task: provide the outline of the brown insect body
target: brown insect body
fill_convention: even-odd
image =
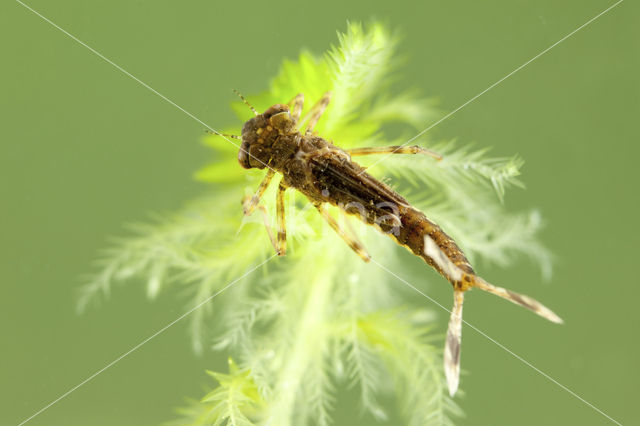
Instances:
[[[444,276],[455,286],[465,285],[453,280],[424,252],[424,237],[429,235],[450,260],[468,273],[473,274],[473,270],[465,256],[457,245],[439,226],[432,222],[420,211],[411,206],[409,202],[387,185],[367,173],[365,169],[351,159],[347,152],[322,138],[311,134],[304,135],[298,131],[286,105],[278,104],[246,122],[242,131],[242,148],[239,153],[239,163],[246,168],[271,168],[283,175],[282,183],[303,193],[315,204],[328,203],[339,207],[389,235],[398,243],[422,258]]]
[[[278,254],[283,255],[286,247],[283,195],[286,188],[293,188],[304,194],[317,208],[330,225],[364,261],[371,258],[354,235],[349,235],[329,214],[323,206],[331,204],[373,226],[392,237],[395,241],[423,259],[454,286],[454,307],[451,312],[444,357],[446,374],[450,393],[454,394],[458,388],[463,295],[466,290],[477,287],[525,307],[554,322],[562,322],[559,317],[534,299],[488,283],[476,274],[461,249],[442,229],[387,185],[367,173],[365,169],[352,160],[350,156],[383,153],[423,153],[434,156],[438,155],[418,147],[364,148],[345,150],[314,134],[312,130],[329,101],[328,93],[308,112],[309,120],[306,132],[302,134],[297,127],[302,108],[302,94],[292,100],[293,112],[288,105],[276,104],[260,115],[252,108],[256,115],[245,123],[242,130],[242,144],[238,157],[241,167],[248,168],[270,169],[254,197],[245,200],[245,214],[250,214],[258,205],[260,198],[276,172],[282,174],[277,200],[278,220],[278,237],[276,242],[265,217],[265,224]]]

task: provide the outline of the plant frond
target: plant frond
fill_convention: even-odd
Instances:
[[[382,24],[373,23],[366,32],[360,24],[351,24],[345,34],[338,34],[339,46],[334,46],[328,53],[328,61],[331,72],[333,97],[329,115],[326,120],[325,129],[330,132],[350,121],[357,110],[369,103],[391,69],[391,58],[397,41]]]
[[[183,417],[173,423],[177,424],[190,424],[196,426],[204,425],[223,426],[255,426],[264,404],[259,392],[248,371],[238,369],[233,360],[229,358],[229,374],[225,374],[213,372],[207,372],[220,384],[201,399],[200,403],[193,402],[187,407],[177,411]]]
[[[469,145],[460,145],[453,141],[446,142],[430,143],[425,146],[443,156],[443,160],[439,161],[427,158],[422,160],[398,155],[389,161],[380,164],[385,173],[402,178],[417,187],[423,187],[450,188],[471,193],[478,190],[478,187],[493,188],[501,202],[507,188],[512,187],[523,187],[523,183],[519,180],[520,170],[523,165],[523,160],[517,156],[507,158],[503,157],[488,157],[488,149],[474,149]]]
[[[410,425],[453,425],[451,417],[461,415],[461,410],[449,396],[442,372],[441,350],[428,344],[428,329],[412,323],[399,314],[398,310],[377,312],[362,316],[358,321],[362,341],[377,351],[388,369],[392,372],[397,387],[396,398],[402,403],[404,415]]]

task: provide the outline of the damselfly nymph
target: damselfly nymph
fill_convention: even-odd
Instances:
[[[302,94],[297,95],[287,104],[275,104],[260,114],[240,95],[255,115],[243,125],[241,136],[225,135],[242,141],[238,157],[240,165],[245,168],[267,169],[266,174],[254,195],[244,199],[244,215],[250,215],[259,207],[266,214],[264,207],[260,205],[261,197],[276,175],[280,175],[276,199],[276,215],[277,231],[274,236],[267,219],[265,223],[272,244],[279,255],[286,253],[286,237],[284,195],[286,190],[293,189],[305,195],[327,222],[364,262],[371,259],[365,248],[354,234],[340,225],[329,213],[327,207],[333,205],[381,231],[422,259],[451,283],[454,291],[454,305],[451,311],[444,353],[444,369],[450,394],[456,394],[459,382],[463,295],[468,289],[477,288],[496,295],[522,306],[555,323],[562,323],[560,317],[534,299],[488,283],[476,274],[461,249],[442,229],[387,185],[367,173],[365,169],[353,161],[353,157],[378,154],[424,154],[440,159],[438,154],[417,146],[400,146],[342,149],[314,133],[314,128],[330,101],[330,93],[326,93],[310,110],[301,122],[301,116],[304,99]],[[298,127],[306,122],[304,131]]]

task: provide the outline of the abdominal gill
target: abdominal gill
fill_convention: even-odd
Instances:
[[[563,323],[562,319],[549,309],[533,298],[493,285],[476,275],[465,272],[451,261],[430,236],[424,235],[424,254],[437,265],[438,270],[454,285],[454,305],[450,316],[444,352],[444,368],[450,395],[454,395],[458,389],[460,368],[462,315],[464,293],[467,289],[475,287],[501,297],[526,308],[555,323]]]

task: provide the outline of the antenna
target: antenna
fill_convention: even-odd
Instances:
[[[238,140],[242,140],[242,138],[240,136],[229,134],[220,133],[214,130],[206,129],[205,128],[205,132],[209,134],[225,137],[226,137]]]
[[[238,95],[242,100],[253,112],[256,116],[260,114],[255,110],[255,109],[245,98],[238,90],[234,89],[232,89],[234,93]]]

